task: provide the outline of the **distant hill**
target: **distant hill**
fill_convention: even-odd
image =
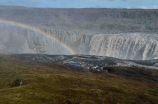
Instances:
[[[26,8],[28,7],[18,6],[10,6],[0,5],[0,9],[19,9]]]

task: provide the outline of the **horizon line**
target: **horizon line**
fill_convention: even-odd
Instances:
[[[140,8],[142,7],[138,8],[120,8],[122,7],[118,8],[116,6],[116,8],[102,7],[75,7],[77,8],[73,7],[65,7],[67,8],[63,7],[28,7],[24,6],[12,5],[0,5],[0,6],[9,7],[15,7],[28,8],[26,9],[33,8],[37,9],[35,8],[39,9],[37,8],[42,9],[137,9],[150,10],[158,10],[158,8]]]

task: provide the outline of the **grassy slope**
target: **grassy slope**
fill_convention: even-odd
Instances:
[[[139,77],[138,78],[126,77],[121,75],[106,73],[99,73],[95,74],[91,73],[83,73],[74,71],[62,65],[58,64],[52,64],[48,66],[37,63],[15,59],[8,56],[0,56],[0,104],[59,104],[79,104],[97,104],[95,103],[102,104],[131,104],[131,103],[150,104],[150,103],[155,104],[158,102],[158,82],[143,78]],[[11,84],[17,79],[22,79],[27,85],[16,87],[11,87]]]

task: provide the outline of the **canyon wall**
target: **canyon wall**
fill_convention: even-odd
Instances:
[[[158,10],[153,10],[131,9],[96,9],[92,8],[82,9],[68,9],[36,8],[14,7],[6,7],[4,6],[0,8],[0,19],[4,19],[7,21],[12,21],[32,26],[37,28],[57,38],[65,44],[64,45],[56,41],[52,38],[30,28],[26,28],[13,23],[11,24],[0,21],[0,53],[10,54],[23,53],[30,53],[53,54],[73,54],[71,50],[67,48],[66,45],[68,46],[78,54],[96,55],[105,56],[115,57],[125,59],[133,59],[140,60],[157,59],[158,57],[158,24],[157,20],[158,16]]]

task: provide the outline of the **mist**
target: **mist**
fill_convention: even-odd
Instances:
[[[41,54],[62,55],[82,54],[85,55],[94,55],[114,57],[124,59],[138,60],[142,60],[157,59],[158,55],[158,47],[157,42],[158,36],[157,32],[158,29],[157,24],[158,10],[122,9],[98,9],[94,8],[88,9],[70,9],[36,8],[14,7],[9,8],[4,6],[0,10],[0,19],[12,22],[13,24],[5,23],[2,21],[0,24],[0,43],[1,41],[0,49],[0,53],[7,54],[33,53]],[[61,43],[57,41],[50,37],[36,31],[30,28],[26,28],[21,26],[15,25],[14,22],[20,24],[28,25],[37,28],[37,29],[57,38]]]

